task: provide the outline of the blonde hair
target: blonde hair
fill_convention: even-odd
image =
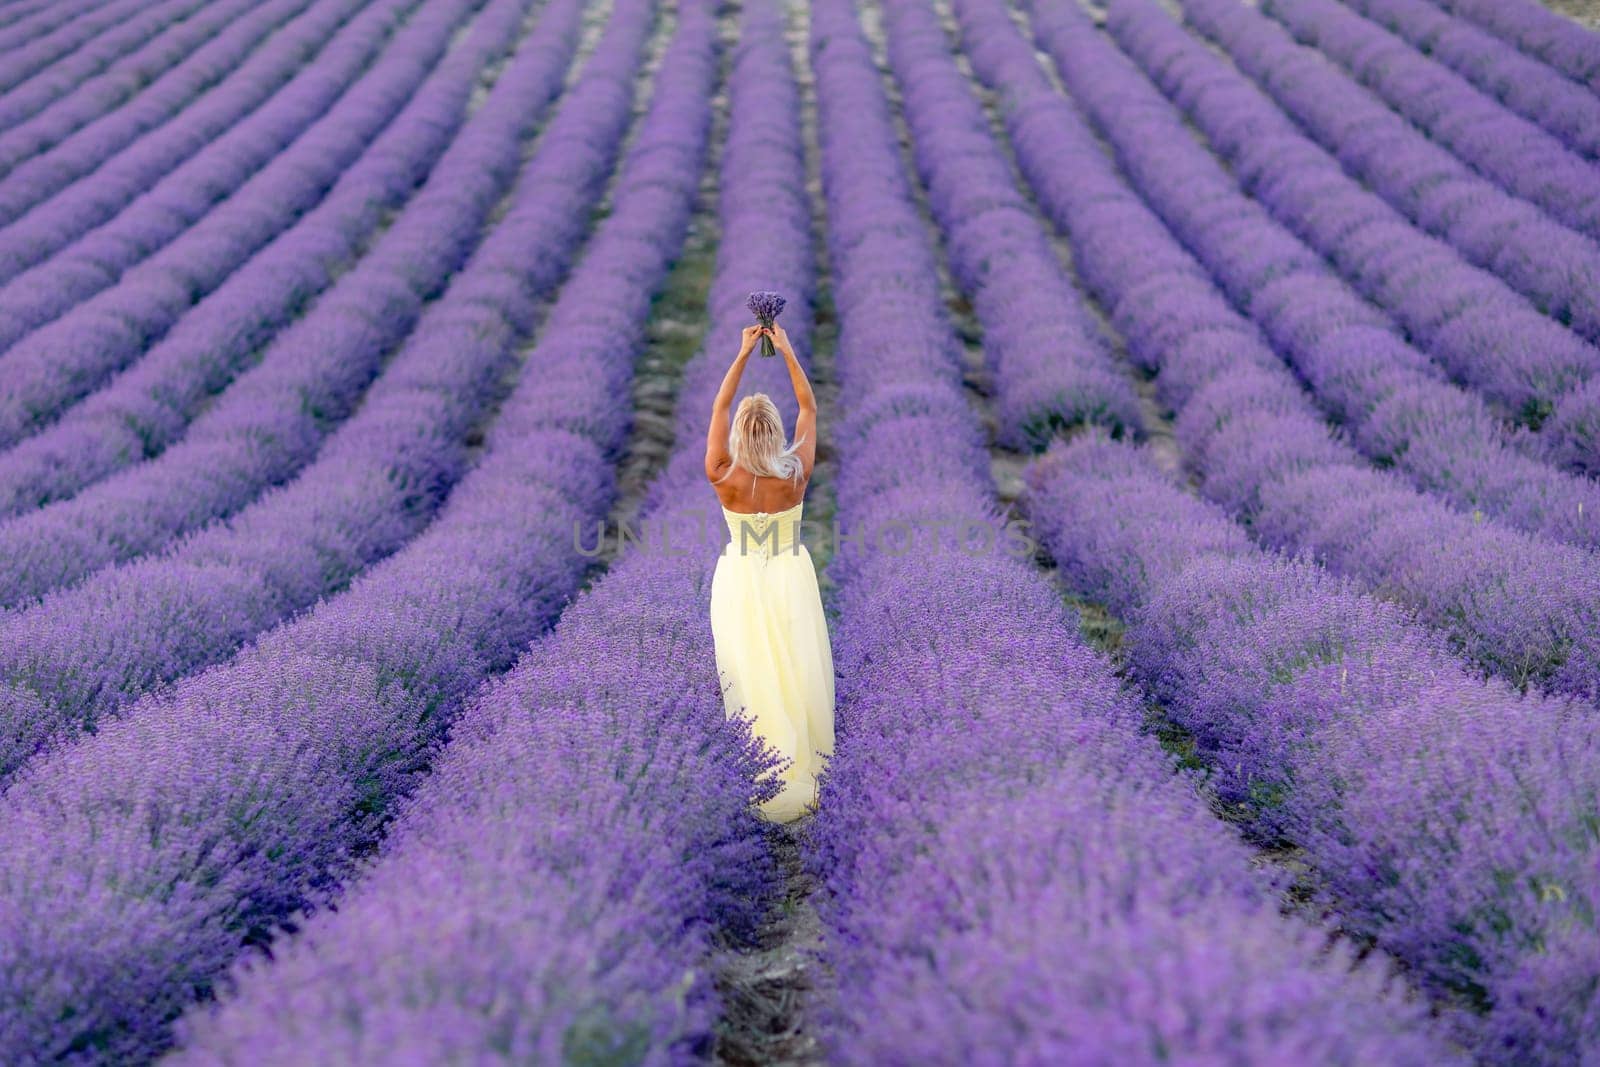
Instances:
[[[803,460],[795,453],[803,437],[786,446],[780,413],[769,396],[758,392],[745,397],[739,403],[731,424],[729,449],[733,464],[718,481],[725,480],[739,466],[756,475],[797,481],[804,472]]]

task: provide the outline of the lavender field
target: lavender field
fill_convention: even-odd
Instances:
[[[0,1064],[1448,1065],[1600,1065],[1600,4],[1533,0],[0,0]],[[813,813],[786,825],[758,817],[775,752],[722,705],[707,606],[725,533],[703,464],[712,403],[759,290],[784,294],[783,323],[820,396],[820,449],[806,505],[836,666],[838,739]],[[754,358],[741,386],[797,413],[783,360]]]

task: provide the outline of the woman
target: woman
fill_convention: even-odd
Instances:
[[[705,457],[705,473],[719,496],[732,538],[717,561],[711,590],[711,619],[718,670],[727,714],[753,716],[753,730],[789,761],[777,771],[783,790],[758,808],[770,821],[789,822],[815,806],[817,773],[832,751],[834,740],[834,677],[830,644],[813,563],[800,535],[803,496],[814,466],[817,410],[813,391],[781,325],[765,329],[757,324],[743,330],[741,347],[715,398]],[[729,411],[747,360],[762,336],[769,336],[785,359],[799,408],[793,444],[786,443],[779,411],[766,393],[744,397],[730,421]]]

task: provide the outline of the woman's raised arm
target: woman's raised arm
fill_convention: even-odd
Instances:
[[[804,476],[809,480],[814,466],[817,440],[817,407],[813,389],[795,354],[786,332],[781,325],[775,324],[769,332],[786,362],[798,407],[794,437],[796,454],[802,459]]]
[[[761,334],[760,325],[751,325],[742,331],[740,350],[726,373],[713,404],[712,416],[708,432],[705,460],[705,471],[708,479],[714,482],[720,479],[733,462],[728,446],[730,423],[730,411],[745,364]]]

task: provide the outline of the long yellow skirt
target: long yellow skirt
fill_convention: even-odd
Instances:
[[[774,822],[789,822],[815,806],[816,777],[834,748],[835,683],[830,644],[813,560],[798,533],[802,504],[782,512],[746,514],[724,510],[732,537],[716,564],[712,583],[710,612],[717,666],[727,713],[753,719],[753,731],[789,762],[775,772],[783,786],[780,794],[760,806],[761,815]]]

